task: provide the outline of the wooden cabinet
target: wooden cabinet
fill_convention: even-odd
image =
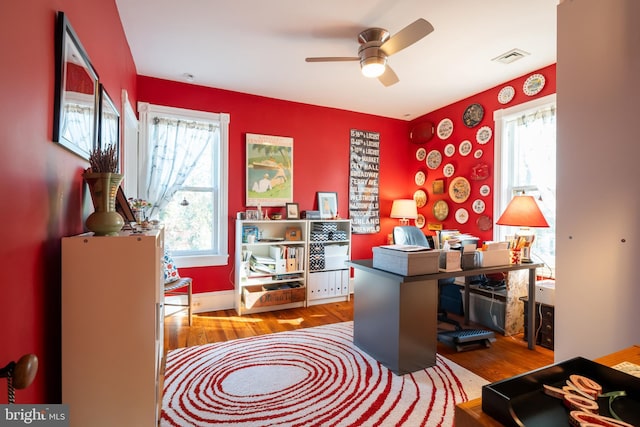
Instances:
[[[348,300],[350,292],[349,286],[350,280],[350,267],[346,264],[350,260],[351,246],[351,220],[308,220],[308,237],[309,255],[307,259],[308,265],[307,305],[311,305]]]
[[[158,426],[162,398],[164,363],[163,340],[164,327],[162,282],[163,230],[152,230],[143,234],[121,233],[117,236],[94,236],[90,233],[62,239],[62,367],[62,403],[69,405],[71,426]]]
[[[306,242],[307,220],[236,220],[235,287],[235,308],[239,315],[306,306],[306,262],[307,246]]]

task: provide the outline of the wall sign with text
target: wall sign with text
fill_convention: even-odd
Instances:
[[[352,234],[368,234],[380,232],[379,199],[379,164],[380,136],[379,132],[351,129],[350,134],[350,173],[349,216],[352,226]]]

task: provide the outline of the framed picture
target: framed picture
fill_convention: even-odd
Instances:
[[[116,196],[116,210],[123,218],[126,225],[132,222],[136,222],[135,216],[127,199],[121,186],[119,186]]]
[[[100,100],[99,105],[99,120],[98,145],[99,149],[103,150],[110,146],[115,146],[118,160],[118,173],[120,170],[119,160],[120,146],[120,115],[113,102],[101,83],[99,87]]]
[[[299,207],[298,203],[286,203],[286,212],[285,219],[298,219],[300,218]]]
[[[276,136],[252,134],[246,133],[246,206],[282,206],[293,201],[293,138]]]
[[[247,220],[257,220],[261,219],[260,216],[260,211],[258,210],[246,210],[245,216]]]
[[[337,196],[337,192],[317,192],[318,209],[320,212],[320,219],[331,219],[336,217],[338,213]]]
[[[443,194],[444,192],[444,180],[440,179],[436,179],[438,180],[434,180],[432,184],[433,192],[435,194]]]
[[[56,49],[55,56],[56,64],[53,131],[53,140],[84,159],[89,159],[90,152],[97,147],[98,97],[98,76],[90,61],[88,56],[66,16],[63,12],[58,12],[56,28]]]

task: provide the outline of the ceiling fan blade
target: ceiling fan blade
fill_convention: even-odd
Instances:
[[[358,57],[311,57],[309,58],[305,58],[306,63],[307,62],[328,62],[349,61],[358,61],[361,59]]]
[[[430,33],[435,30],[429,22],[422,18],[421,17],[395,34],[388,40],[380,46],[380,49],[384,51],[387,55],[391,55],[415,43]]]
[[[384,72],[381,76],[378,77],[379,81],[386,87],[390,86],[400,81],[399,80],[399,79],[395,72],[387,65]]]

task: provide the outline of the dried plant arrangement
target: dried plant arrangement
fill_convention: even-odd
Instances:
[[[110,145],[103,150],[96,149],[91,152],[89,159],[91,172],[98,173],[117,173],[118,169],[118,158],[117,147],[114,145]]]

